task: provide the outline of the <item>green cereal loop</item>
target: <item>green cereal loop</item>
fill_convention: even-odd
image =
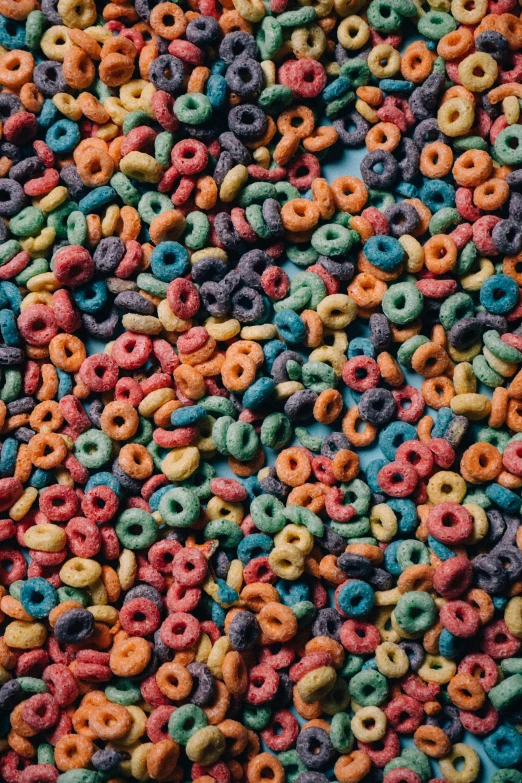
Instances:
[[[502,711],[507,710],[518,702],[522,696],[522,674],[518,673],[508,677],[490,690],[488,695],[493,706],[498,711]]]
[[[299,629],[301,629],[313,622],[317,611],[313,603],[309,601],[302,601],[292,605],[291,608],[298,622]]]
[[[351,221],[353,217],[351,214],[344,212],[336,212],[332,219],[332,223],[344,226],[345,228],[349,228]]]
[[[202,93],[188,93],[179,95],[176,99],[173,111],[179,121],[185,123],[193,125],[200,125],[211,119],[213,112],[212,104],[207,96]]]
[[[20,600],[21,590],[24,583],[23,580],[17,580],[9,586],[9,594],[17,600]]]
[[[135,128],[143,125],[152,126],[155,120],[151,118],[143,111],[139,110],[130,112],[125,116],[122,127],[123,134],[126,135]],[[106,96],[110,98],[110,93]]]
[[[215,396],[209,396],[198,401],[198,404],[203,406],[209,414],[215,414],[218,416],[227,416],[232,417],[238,414],[237,413],[231,401],[227,398]]]
[[[397,359],[400,364],[406,368],[411,369],[412,363],[412,358],[416,350],[423,345],[429,342],[429,339],[424,335],[415,335],[404,342],[400,347],[397,353]]]
[[[173,712],[168,723],[168,729],[169,733],[174,740],[180,744],[185,745],[192,736],[198,731],[207,726],[207,718],[203,710],[195,705],[191,704],[185,704]]]
[[[482,353],[473,358],[472,363],[473,371],[480,382],[491,388],[495,388],[503,385],[505,379],[491,367]]]
[[[428,548],[422,542],[415,539],[407,539],[400,544],[397,550],[396,558],[399,565],[403,571],[412,566],[430,563],[430,556]]]
[[[522,126],[514,124],[509,126],[501,131],[497,137],[493,146],[494,151],[501,163],[511,166],[516,166],[522,164]]]
[[[368,190],[368,204],[377,208],[379,211],[384,212],[396,202],[395,198],[392,193],[382,190],[372,188]]]
[[[366,62],[360,58],[354,58],[347,61],[341,66],[339,75],[347,78],[351,80],[353,89],[365,86],[369,83],[372,76],[370,69]]]
[[[457,29],[457,24],[455,20],[450,14],[440,11],[429,11],[419,18],[418,26],[418,31],[427,38],[434,41],[438,41],[446,35]]]
[[[85,467],[91,470],[100,468],[110,459],[112,451],[112,440],[104,433],[95,429],[90,429],[80,434],[74,443],[73,450],[74,455],[79,461]]]
[[[419,15],[418,8],[415,3],[411,0],[389,0],[389,3],[392,8],[403,17],[414,18]]]
[[[173,134],[167,131],[163,131],[156,136],[154,143],[154,154],[155,158],[161,165],[166,167],[170,165],[171,161],[170,156],[175,140]]]
[[[152,191],[147,191],[140,199],[138,206],[138,212],[142,220],[149,224],[158,216],[164,212],[172,209],[172,202],[167,196],[161,193]]]
[[[347,683],[345,680],[338,676],[333,688],[327,695],[320,700],[321,709],[329,715],[333,716],[346,709],[349,707],[351,699]]]
[[[22,375],[19,370],[11,368],[4,368],[4,379],[0,389],[0,399],[7,404],[17,399],[20,394],[22,387]]]
[[[95,78],[95,79],[90,86],[88,91],[93,93],[98,99],[102,105],[108,98],[112,97],[112,93],[110,89],[99,78]],[[103,22],[102,19],[99,19],[95,26],[103,26]]]
[[[300,197],[300,193],[299,190],[288,182],[283,180],[276,183],[275,186],[275,194],[269,197],[276,198],[282,206],[288,201]],[[287,250],[288,255],[290,248],[295,246],[290,246]]]
[[[522,362],[522,353],[516,348],[503,341],[500,337],[499,333],[495,330],[488,330],[483,335],[483,341],[486,346],[496,357],[505,362],[512,363],[518,363]]]
[[[509,442],[510,438],[509,434],[503,431],[494,429],[490,427],[483,427],[478,433],[477,438],[477,442],[487,442],[494,446],[502,454]]]
[[[48,764],[54,766],[54,749],[52,745],[46,743],[42,743],[38,745],[37,752],[37,764]]]
[[[449,332],[456,322],[467,317],[474,317],[475,313],[475,306],[472,298],[467,294],[461,292],[453,295],[443,301],[439,314],[439,319],[445,330]]]
[[[289,418],[285,415],[281,413],[271,413],[262,422],[260,435],[261,443],[265,446],[272,449],[277,450],[285,447],[292,437],[293,433],[292,425]]]
[[[216,470],[209,463],[203,462],[199,462],[201,463],[191,476],[182,482],[183,488],[189,488],[192,494],[200,500],[208,500],[213,494],[210,487],[211,479],[216,476]]]
[[[31,693],[36,694],[41,693],[45,693],[49,692],[49,688],[43,680],[33,677],[18,677],[16,681],[24,693]]]
[[[400,628],[407,632],[415,634],[427,631],[435,622],[437,615],[437,608],[431,595],[425,592],[415,591],[401,595],[395,608],[394,613],[396,621]]]
[[[378,706],[383,703],[387,696],[388,690],[386,677],[376,670],[367,669],[361,671],[352,677],[349,683],[349,690],[352,697],[358,704],[364,707],[369,706]]]
[[[27,49],[34,50],[39,49],[40,42],[47,23],[47,20],[44,14],[38,10],[33,10],[28,16],[26,20],[25,37]]]
[[[89,770],[84,768],[77,768],[66,771],[60,774],[57,780],[57,783],[101,783],[102,779],[98,772]]]
[[[279,312],[283,310],[293,310],[297,312],[309,307],[310,303],[311,291],[306,287],[304,286],[285,299],[278,301],[274,303],[274,311]]]
[[[75,210],[68,215],[67,222],[67,241],[72,245],[85,245],[88,236],[86,216],[79,210]]]
[[[491,501],[487,496],[484,491],[479,488],[474,488],[466,493],[463,503],[470,504],[472,503],[477,505],[484,509],[488,509],[491,505]]]
[[[251,204],[246,208],[245,215],[247,221],[260,239],[266,239],[270,237],[271,233],[267,226],[262,213],[262,207],[258,204]]]
[[[281,26],[279,19],[266,15],[263,19],[256,36],[256,40],[261,56],[261,60],[271,60],[283,42],[283,35]],[[289,88],[285,88],[285,95],[290,94],[290,100],[288,104],[292,102],[293,98],[292,92]],[[261,101],[261,97],[264,93],[261,93],[258,103],[263,108]]]
[[[427,781],[431,776],[431,766],[427,756],[416,748],[407,748],[402,752],[402,756],[407,762],[407,766],[409,765],[420,776],[423,781]]]
[[[11,233],[18,237],[27,237],[39,233],[44,226],[45,222],[45,217],[43,211],[33,206],[28,206],[10,219],[9,226]]]
[[[277,20],[279,24],[282,28],[288,28],[302,26],[309,24],[314,21],[317,17],[316,9],[311,6],[304,6],[295,10],[287,11],[278,15]]]
[[[183,240],[186,246],[193,250],[198,250],[206,246],[210,230],[210,224],[206,213],[198,211],[192,211],[186,217],[186,228],[183,236]]]
[[[342,523],[331,521],[329,527],[336,533],[344,538],[349,539],[358,538],[367,534],[370,530],[370,522],[368,517],[363,516],[355,520],[352,520],[347,523]]]
[[[433,214],[429,224],[429,232],[433,235],[446,232],[463,222],[463,218],[459,214],[457,209],[448,207],[444,207]]]
[[[67,601],[75,601],[81,604],[85,608],[90,604],[90,597],[86,591],[82,589],[64,585],[58,588],[57,593],[58,599],[60,603]]]
[[[5,242],[0,245],[0,265],[4,265],[14,258],[21,250],[21,244],[16,240],[12,239]]]
[[[139,287],[151,295],[160,297],[161,298],[165,298],[169,284],[159,280],[149,273],[140,273],[137,277],[136,282]]]
[[[49,271],[49,262],[44,258],[37,258],[20,273],[14,278],[15,281],[18,286],[25,286],[31,278]]]
[[[317,394],[321,394],[324,391],[335,388],[336,382],[336,374],[332,367],[323,362],[314,361],[305,363],[302,368],[302,382],[306,389],[310,389]]]
[[[227,433],[230,426],[235,423],[231,416],[221,416],[216,421],[213,427],[211,436],[218,452],[224,456],[229,456],[230,453],[227,446]]]
[[[286,369],[289,379],[293,381],[301,381],[302,375],[302,370],[301,366],[298,362],[293,360],[289,360],[286,365]]]
[[[198,518],[200,513],[200,503],[191,490],[184,487],[174,487],[166,492],[161,498],[158,509],[159,513],[163,520],[168,526],[178,528],[190,527]]]
[[[500,664],[502,672],[506,675],[518,674],[522,674],[522,658],[511,658],[507,659],[503,659]]]
[[[67,201],[47,215],[47,226],[55,229],[57,239],[67,239],[67,223],[69,215],[78,208],[76,203],[71,201]]]
[[[153,440],[147,445],[147,449],[151,455],[155,466],[157,470],[161,471],[163,459],[164,459],[166,454],[166,450],[161,449]]]
[[[248,729],[255,731],[259,731],[265,728],[268,724],[270,720],[271,714],[270,708],[262,705],[255,706],[253,705],[246,705],[241,712],[241,723]]]
[[[339,98],[335,100],[328,103],[325,109],[325,115],[330,119],[336,118],[339,113],[355,100],[355,93],[350,91]]]
[[[105,690],[105,695],[110,702],[126,706],[133,705],[142,699],[141,692],[138,685],[128,678],[116,678]]]
[[[367,19],[369,24],[377,31],[386,33],[393,32],[399,29],[401,25],[401,17],[395,10],[391,8],[389,0],[372,0],[367,9]]]
[[[141,197],[139,192],[128,177],[121,172],[117,172],[110,180],[110,184],[125,204],[137,208]]]
[[[295,749],[293,749],[278,754],[278,759],[284,768],[286,783],[295,783],[300,774],[307,771],[307,767],[302,763]]]
[[[238,201],[238,206],[245,209],[252,204],[258,201],[262,204],[267,199],[272,198],[276,198],[276,189],[274,185],[268,182],[258,182],[248,185],[241,190]]]
[[[243,533],[239,525],[230,520],[224,519],[216,519],[208,523],[203,530],[204,540],[209,541],[215,539],[219,541],[221,547],[232,550],[236,549],[243,537]]]
[[[288,259],[297,266],[302,267],[307,267],[317,262],[319,255],[311,246],[304,248],[297,245],[292,245],[287,247],[286,252]]]
[[[352,505],[355,509],[358,515],[363,515],[367,513],[369,509],[371,500],[371,492],[369,487],[364,481],[356,478],[350,482],[341,484],[340,488],[345,494],[344,505]]]
[[[284,85],[273,85],[264,89],[260,94],[258,100],[258,106],[268,113],[273,113],[277,114],[283,111],[291,105],[293,101],[293,94],[291,88]],[[272,17],[265,16],[264,21]]]
[[[307,431],[305,427],[295,427],[295,435],[303,447],[308,449],[314,453],[319,453],[321,449],[323,439],[317,436],[313,436]]]
[[[488,144],[481,136],[470,136],[468,137],[463,137],[457,138],[452,141],[455,151],[462,152],[472,149],[476,149],[484,151],[488,151]]]
[[[432,68],[432,72],[437,73],[443,76],[446,76],[446,65],[445,61],[442,57],[438,56],[434,62]]]
[[[252,502],[250,508],[250,512],[255,526],[262,532],[274,534],[280,531],[285,525],[285,518],[283,511],[285,507],[282,502],[272,495],[268,494],[256,497]]]
[[[285,519],[293,524],[305,526],[314,536],[322,536],[324,532],[324,525],[321,519],[316,514],[306,507],[290,505],[292,506],[286,506],[282,512]]]
[[[354,742],[354,737],[351,728],[351,717],[345,712],[338,712],[332,719],[330,726],[330,740],[334,749],[341,754],[349,754],[353,748]]]
[[[146,446],[152,438],[153,434],[153,428],[151,422],[143,417],[139,416],[138,428],[135,434],[129,441],[131,443],[135,443]]]
[[[118,539],[124,548],[132,550],[136,550],[143,549],[151,545],[156,541],[158,528],[155,519],[150,513],[138,508],[132,508],[124,511],[118,518],[115,529]],[[140,532],[134,532],[137,528]]]
[[[247,422],[239,421],[235,421],[229,427],[226,434],[226,446],[227,450],[231,456],[241,461],[247,461],[253,458],[259,445],[259,438],[253,426]]]
[[[454,268],[455,273],[458,275],[465,275],[471,268],[477,257],[477,250],[475,244],[470,240],[459,253],[457,258],[457,262]]]
[[[522,783],[522,772],[515,769],[500,769],[496,771],[491,779],[491,783]]]
[[[339,672],[342,677],[349,678],[361,671],[362,667],[364,663],[364,658],[359,655],[349,653],[345,656],[345,660],[343,665]]]
[[[308,289],[310,293],[310,308],[315,310],[322,300],[326,297],[327,293],[326,287],[322,279],[317,275],[305,272],[296,274],[293,278],[290,285],[290,290],[292,294],[304,288]]]

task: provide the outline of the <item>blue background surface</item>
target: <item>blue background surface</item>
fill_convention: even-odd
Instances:
[[[366,148],[343,150],[336,161],[323,164],[323,175],[330,183],[337,177],[347,175],[360,176],[360,163],[366,153]],[[498,768],[491,761],[483,749],[481,739],[465,731],[462,742],[474,749],[480,757],[482,765],[477,783],[489,783],[493,774]],[[362,470],[374,459],[384,457],[376,444],[370,447],[363,449],[355,449],[360,456]],[[348,327],[347,331],[349,340],[355,337],[368,335],[368,322],[357,320]],[[230,469],[226,460],[218,458],[211,461],[219,476],[237,478]],[[89,354],[104,351],[105,344],[92,338],[86,340]],[[315,436],[326,435],[330,429],[318,423],[307,426],[309,433]],[[291,279],[297,273],[304,271],[303,267],[298,267],[288,260],[281,264]],[[406,383],[420,388],[422,379],[418,375],[405,371]],[[274,465],[277,453],[270,449],[265,449],[267,465]],[[352,407],[355,403],[351,397],[348,389],[344,390],[344,398],[347,406]],[[401,747],[414,747],[413,739],[401,737]],[[442,777],[437,763],[432,760],[433,777]],[[481,386],[480,391],[491,396],[491,389]],[[307,722],[292,710],[301,724]],[[426,413],[435,414],[433,410],[427,408]],[[292,445],[299,445],[296,438]],[[328,775],[334,781],[333,773]],[[266,746],[264,750],[271,752]]]

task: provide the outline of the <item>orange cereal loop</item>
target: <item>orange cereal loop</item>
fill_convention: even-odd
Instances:
[[[78,163],[77,167],[78,173],[84,185],[88,187],[100,187],[107,184],[111,178],[114,172],[114,163],[110,153],[92,147],[85,150]]]
[[[453,163],[453,152],[450,146],[441,142],[432,142],[424,147],[421,153],[420,160],[420,169],[423,174],[430,178],[441,178],[447,175],[451,170]]]
[[[334,422],[342,412],[343,406],[343,398],[339,391],[332,389],[326,389],[317,398],[314,404],[313,413],[315,419],[322,424],[330,424]]]
[[[288,505],[298,505],[309,509],[318,515],[324,508],[327,489],[323,489],[320,485],[307,483],[300,487],[294,488],[290,493],[288,497]]]
[[[509,402],[509,392],[503,387],[497,387],[494,391],[492,397],[492,406],[488,424],[490,427],[497,428],[501,427],[504,423],[506,419],[508,402]]]
[[[316,203],[306,199],[293,199],[285,203],[281,210],[281,217],[284,227],[293,232],[299,232],[306,231],[315,227],[319,221],[320,215],[320,209]]]
[[[390,385],[396,387],[401,386],[404,382],[404,375],[395,359],[387,352],[383,352],[377,355],[377,361],[383,380]]]
[[[111,54],[117,53],[125,56],[132,60],[136,58],[137,52],[135,47],[131,40],[125,37],[117,35],[109,38],[103,43],[100,54],[102,60]]]
[[[312,310],[305,310],[299,315],[304,324],[306,329],[306,335],[303,343],[305,347],[312,348],[318,347],[322,343],[323,337],[323,325],[321,320],[316,311]]]
[[[259,147],[264,147],[268,145],[276,134],[277,128],[275,123],[273,119],[267,114],[267,128],[264,134],[261,138],[256,141],[252,142],[245,142],[244,144],[247,148],[252,149],[256,149]]]
[[[246,692],[248,688],[248,670],[243,656],[238,651],[231,651],[226,654],[222,664],[222,673],[224,682],[230,692],[235,696],[240,696]]]
[[[473,202],[478,208],[490,211],[499,209],[507,200],[510,194],[510,188],[506,181],[502,179],[494,177],[482,183],[476,187],[473,193]]]
[[[21,757],[27,759],[31,759],[36,757],[36,750],[31,741],[12,730],[7,734],[7,742],[10,748]]]
[[[348,293],[358,307],[366,309],[377,307],[381,302],[387,289],[386,283],[367,273],[356,275],[348,287]]]
[[[327,555],[320,560],[319,569],[320,576],[333,585],[338,585],[343,584],[346,580],[346,574],[336,565],[337,561],[337,557],[334,555]]]
[[[121,587],[117,573],[112,567],[105,565],[102,568],[101,578],[108,596],[109,603],[114,603],[118,600],[121,593]]]
[[[106,405],[102,412],[101,419],[101,430],[113,440],[122,441],[127,440],[135,435],[138,428],[139,422],[138,414],[134,407],[127,403],[118,401],[114,401]]]
[[[476,588],[471,588],[462,598],[468,603],[478,612],[481,623],[484,624],[489,623],[494,614],[495,610],[493,602],[489,594],[483,590]]]
[[[133,676],[141,673],[145,668],[149,662],[151,655],[151,650],[146,640],[139,637],[129,637],[128,639],[115,643],[110,654],[110,667],[115,675],[124,677]]]
[[[462,85],[455,84],[450,88],[445,91],[442,97],[441,101],[441,105],[451,99],[455,97],[461,97],[470,102],[474,107],[476,102],[475,95],[469,90]]]
[[[363,422],[359,415],[358,407],[354,406],[346,413],[342,420],[342,431],[353,445],[360,448],[370,445],[375,439],[377,435],[377,428],[368,422]]]
[[[164,212],[153,219],[149,229],[152,242],[156,245],[164,241],[177,241],[183,233],[186,224],[183,214],[176,209],[172,209]]]
[[[285,449],[278,454],[275,465],[276,472],[279,479],[289,486],[294,487],[303,485],[307,480],[311,474],[311,464],[307,452],[301,447],[297,446]]]
[[[228,465],[235,475],[239,477],[248,477],[254,475],[263,467],[265,460],[265,453],[260,444],[255,455],[250,461],[242,462],[231,456],[228,457]]]
[[[134,70],[134,64],[133,60],[121,54],[115,53],[110,54],[101,61],[99,68],[99,76],[102,82],[110,87],[119,87],[128,82],[132,77]],[[178,8],[173,3],[172,8]]]
[[[296,686],[293,687],[293,701],[295,709],[301,717],[302,717],[306,720],[311,720],[319,718],[323,714],[323,710],[320,701],[313,702],[309,704],[304,702],[298,691]]]
[[[174,379],[180,390],[185,396],[192,400],[197,400],[202,398],[206,393],[206,388],[204,378],[196,369],[188,365],[179,365],[174,372]]]
[[[218,23],[224,35],[230,32],[243,31],[251,34],[253,30],[253,26],[234,9],[232,11],[232,6],[228,6],[228,8],[221,16],[218,21]],[[221,4],[227,7],[229,0],[226,0],[226,2]]]
[[[401,344],[405,342],[412,337],[420,333],[422,326],[422,324],[419,318],[408,324],[404,325],[391,324],[391,333],[393,342]]]
[[[72,28],[67,30],[68,37],[71,42],[85,51],[91,59],[97,60],[101,60],[101,48],[99,44],[92,36],[80,29]]]
[[[256,364],[247,356],[239,354],[229,359],[227,358],[221,368],[222,380],[224,386],[230,391],[244,391],[253,383],[256,373]]]
[[[400,66],[401,72],[405,79],[417,83],[423,82],[431,73],[435,56],[426,46],[425,41],[416,41],[409,45],[401,56]]]
[[[169,737],[153,744],[148,753],[146,759],[147,774],[154,780],[173,780],[172,772],[176,767],[179,757],[180,749],[178,744]]]
[[[377,107],[381,105],[383,101],[383,94],[381,89],[377,87],[367,85],[357,88],[356,93],[357,97],[364,101],[373,107]]]
[[[372,764],[368,755],[364,751],[356,750],[351,753],[340,756],[336,762],[334,768],[334,776],[339,783],[359,783],[370,771]]]
[[[311,188],[313,199],[317,204],[320,210],[321,218],[328,221],[335,213],[335,205],[332,191],[326,179],[322,178],[315,178],[312,183]]]
[[[439,40],[437,47],[437,54],[445,60],[451,60],[462,57],[471,51],[474,46],[474,39],[472,31],[468,27],[461,26],[456,30],[449,33]]]
[[[395,271],[390,272],[380,269],[368,260],[363,251],[360,251],[357,257],[357,269],[362,273],[367,273],[381,281],[388,282],[395,280],[403,273],[403,265],[401,264]],[[353,219],[362,221],[365,219],[361,217]]]
[[[31,428],[38,432],[58,431],[63,426],[64,420],[59,404],[53,400],[45,400],[36,405],[30,415],[29,422]]]
[[[67,455],[67,448],[64,440],[60,435],[49,432],[35,435],[28,444],[29,448],[29,455],[34,466],[46,470],[50,470],[59,466],[65,459]]]
[[[424,244],[424,250],[425,264],[428,270],[436,275],[442,275],[450,271],[454,266],[457,260],[457,247],[454,240],[448,235],[444,234],[435,234]]]
[[[71,46],[65,53],[63,64],[63,75],[66,82],[71,88],[81,90],[85,89],[91,85],[96,75],[95,67],[93,62],[87,53],[82,49],[76,46]]]
[[[215,180],[209,175],[205,175],[198,178],[195,191],[194,199],[196,206],[200,209],[207,211],[213,209],[218,199],[218,189]]]
[[[452,173],[457,184],[466,187],[475,187],[486,181],[490,176],[493,170],[493,161],[490,155],[486,151],[480,150],[468,150],[457,158],[454,164]]]
[[[207,720],[210,725],[218,725],[224,720],[230,706],[231,696],[224,683],[217,679],[214,681],[214,691],[213,700],[207,705],[203,707]]]
[[[316,153],[326,149],[335,144],[338,139],[338,131],[332,126],[317,126],[310,135],[302,140],[302,145],[307,152]]]
[[[284,768],[280,761],[275,756],[270,753],[262,753],[255,756],[249,761],[246,772],[246,779],[251,783],[284,783],[285,779],[285,773]]]
[[[336,208],[341,211],[352,213],[356,213],[362,211],[368,199],[368,191],[365,184],[358,178],[351,176],[344,176],[336,178],[332,183],[331,187],[333,194]]]
[[[337,481],[348,482],[356,478],[360,470],[360,461],[358,455],[354,452],[348,449],[340,449],[333,458],[331,467],[334,475]]]
[[[126,444],[121,450],[118,456],[118,461],[123,471],[128,475],[137,480],[144,480],[150,477],[153,473],[154,465],[151,455],[143,445],[137,444]]]
[[[150,66],[154,60],[159,56],[158,48],[156,43],[149,43],[144,46],[140,53],[139,58],[138,65],[141,78],[147,80]]]
[[[284,111],[279,115],[277,122],[277,128],[282,136],[288,134],[292,134],[296,136],[301,140],[311,135],[315,126],[315,118],[313,112],[307,107],[300,105]]]
[[[119,237],[125,242],[136,240],[141,229],[141,219],[136,209],[128,205],[124,205],[121,209],[117,228]]]
[[[440,345],[446,349],[447,344],[447,340],[446,335],[444,328],[441,324],[436,324],[433,328],[431,334],[431,341],[436,343]]]
[[[449,753],[451,749],[451,741],[441,728],[437,726],[421,725],[415,732],[413,738],[416,748],[431,758],[437,759],[441,758]]]
[[[416,228],[410,234],[415,237],[424,234],[428,229],[432,214],[428,207],[419,199],[415,198],[411,199],[405,199],[404,202],[413,205],[419,215],[419,222]]]
[[[131,716],[128,710],[124,706],[107,701],[94,709],[91,713],[89,720],[89,727],[97,737],[105,741],[112,741],[123,738],[131,726]]]
[[[297,629],[297,620],[291,609],[283,604],[274,602],[269,602],[262,607],[257,616],[258,623],[262,631],[274,642],[279,642],[283,643],[288,641],[295,636]]]
[[[11,51],[6,52],[0,56],[0,83],[6,87],[15,90],[20,89],[23,85],[31,80],[34,66],[34,57],[28,52],[16,49]]]
[[[36,9],[36,4],[35,0],[0,0],[0,14],[8,19],[19,21],[24,21],[32,11]]]
[[[161,692],[174,701],[185,699],[190,694],[193,683],[192,677],[188,670],[183,666],[177,663],[170,662],[160,666],[156,674],[156,681]]]
[[[357,232],[360,236],[362,244],[364,244],[371,237],[375,235],[374,230],[370,222],[366,219],[360,216],[353,216],[350,221],[350,228]]]
[[[460,464],[461,473],[465,480],[471,483],[476,484],[494,480],[500,473],[503,467],[501,454],[493,445],[485,442],[478,442],[469,447],[463,454]]]
[[[100,124],[106,123],[110,120],[110,116],[96,98],[88,92],[81,92],[77,98],[76,101],[80,109],[85,116],[93,122]]]
[[[96,749],[91,739],[80,734],[66,734],[58,739],[54,748],[55,762],[56,766],[62,773],[73,769],[81,769],[87,767],[90,763],[92,756]]]
[[[451,400],[455,395],[455,390],[450,379],[441,375],[424,381],[421,388],[422,394],[427,405],[439,411],[442,407],[449,407]]]
[[[19,97],[27,111],[34,113],[39,113],[43,107],[44,97],[33,82],[27,82],[20,89]]]
[[[458,709],[475,711],[480,709],[484,703],[486,695],[479,681],[470,674],[463,672],[459,672],[449,681],[447,689],[448,695],[453,703]]]
[[[405,569],[399,577],[397,584],[399,591],[403,593],[414,591],[430,591],[433,587],[433,576],[436,569],[426,564],[420,564],[411,566]]]
[[[93,214],[89,214],[86,219],[87,225],[87,229],[88,237],[87,242],[90,247],[96,247],[101,239],[101,220],[99,215]]]
[[[444,349],[435,343],[428,342],[418,348],[413,355],[412,360],[412,368],[420,375],[424,377],[429,378],[440,375],[446,370],[449,361],[449,357]]]
[[[396,124],[389,122],[379,122],[370,129],[366,136],[366,145],[369,152],[379,149],[391,152],[397,148],[401,140],[401,132]]]

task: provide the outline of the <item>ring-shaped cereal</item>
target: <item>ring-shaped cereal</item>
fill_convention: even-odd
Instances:
[[[364,207],[368,199],[368,191],[365,185],[360,179],[350,176],[343,176],[337,178],[331,183],[331,187],[337,209],[344,212],[355,213],[360,212]]]

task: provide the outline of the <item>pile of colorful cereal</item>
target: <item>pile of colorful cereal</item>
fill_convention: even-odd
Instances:
[[[496,767],[490,783],[522,783],[522,125],[522,21],[517,0],[183,0],[179,3],[150,0],[0,0],[0,779],[8,783],[189,783],[472,783],[482,775],[481,758]],[[333,182],[325,176],[344,148],[365,148],[358,177],[350,156]]]

